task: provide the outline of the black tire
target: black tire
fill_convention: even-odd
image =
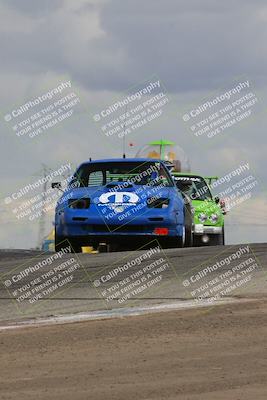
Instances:
[[[81,245],[70,240],[69,240],[71,247],[71,253],[80,253],[82,252]]]
[[[215,246],[224,245],[224,239],[223,234],[219,234],[221,235],[214,235],[211,237],[209,242],[208,243],[209,246]]]
[[[192,202],[190,197],[186,194],[182,192],[182,196],[184,200],[184,210],[185,230],[185,242],[183,247],[192,247],[193,245],[193,228],[194,216],[192,210]]]
[[[57,235],[55,231],[55,252],[58,252],[65,248],[67,244],[66,239],[66,238]]]
[[[205,246],[205,245],[201,240],[201,236],[195,235],[193,235],[193,246],[196,247]]]
[[[107,253],[109,249],[109,246],[105,243],[99,243],[98,249],[97,249],[99,253]]]
[[[192,247],[193,245],[193,219],[191,209],[192,208],[187,206],[185,209],[185,240],[184,247]]]
[[[218,235],[215,235],[211,238],[210,245],[225,245],[225,235],[224,228],[223,226],[222,234]]]
[[[70,245],[71,247],[71,253],[77,253],[81,252],[81,247],[78,243],[74,242],[67,237],[59,236],[58,236],[55,231],[55,251],[58,252]]]
[[[168,240],[168,241],[164,247],[171,248],[181,248],[185,247],[185,231],[183,236],[171,237]],[[185,230],[185,226],[184,229]]]
[[[185,231],[183,236],[182,237],[178,237],[177,243],[176,247],[181,248],[185,247],[186,239],[186,227],[184,227]]]

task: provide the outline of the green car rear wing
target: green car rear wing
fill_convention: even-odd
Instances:
[[[219,178],[216,176],[212,176],[208,177],[205,177],[205,179],[208,183],[208,185],[211,185],[213,181],[217,181]]]

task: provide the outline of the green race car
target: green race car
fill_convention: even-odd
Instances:
[[[225,206],[224,202],[217,197],[213,197],[209,185],[214,180],[219,179],[216,177],[205,178],[199,175],[190,173],[174,172],[173,170],[172,174],[179,189],[191,199],[194,213],[193,240],[195,246],[208,245],[225,245],[224,228],[224,224]]]

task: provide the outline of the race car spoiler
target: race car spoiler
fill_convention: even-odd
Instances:
[[[208,183],[208,185],[211,185],[213,181],[217,181],[219,178],[216,176],[208,176],[210,177],[205,177],[205,179]]]

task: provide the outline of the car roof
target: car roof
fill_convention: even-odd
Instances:
[[[88,161],[83,162],[81,165],[85,165],[86,164],[90,165],[92,163],[102,163],[115,162],[119,163],[136,162],[159,162],[163,163],[163,161],[159,159],[145,158],[113,158],[109,159],[100,159]]]

